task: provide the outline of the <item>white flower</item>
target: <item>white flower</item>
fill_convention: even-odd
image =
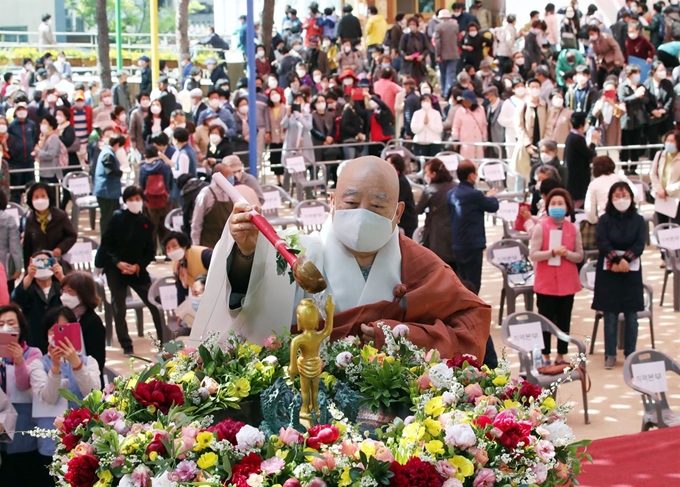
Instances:
[[[456,402],[456,395],[448,391],[447,391],[442,394],[443,403],[447,406],[450,406]]]
[[[430,368],[429,373],[430,381],[436,389],[448,389],[451,381],[453,378],[453,370],[444,363],[439,363]]]
[[[119,487],[133,487],[133,482],[132,484],[131,478],[129,474],[125,474],[121,479],[119,483]]]
[[[576,439],[572,429],[563,420],[559,420],[552,423],[542,425],[549,433],[552,443],[557,447],[565,446],[573,443]]]
[[[272,355],[270,355],[266,357],[261,361],[267,365],[274,366],[278,365],[278,358]]]
[[[404,337],[404,338],[408,337],[410,332],[410,328],[407,325],[403,324],[398,324],[392,329],[392,333],[395,338],[397,338]]]
[[[353,356],[351,352],[346,351],[338,354],[336,358],[336,366],[340,368],[344,368],[351,364],[354,357]]]
[[[545,465],[541,463],[537,463],[531,467],[531,469],[535,476],[535,484],[542,484],[546,481],[548,473],[548,469]]]
[[[536,433],[542,437],[544,439],[548,439],[550,436],[550,432],[542,426],[538,426],[536,429]]]
[[[249,425],[244,425],[236,435],[237,445],[237,449],[241,451],[246,451],[251,450],[254,448],[258,448],[264,445],[265,439],[264,434],[260,430]]]
[[[167,471],[162,474],[162,475],[158,477],[154,477],[151,479],[152,485],[152,487],[171,487],[173,482],[168,478],[168,473]]]
[[[550,441],[544,440],[539,440],[535,446],[535,450],[537,455],[543,462],[547,462],[554,458],[555,454],[555,450],[553,445]]]
[[[246,482],[248,486],[253,487],[260,487],[262,486],[264,481],[264,477],[261,475],[253,473],[251,473],[247,481]]]
[[[475,446],[477,442],[477,438],[472,427],[468,424],[455,424],[446,427],[445,433],[445,443],[449,446],[454,446],[463,449],[467,449]]]

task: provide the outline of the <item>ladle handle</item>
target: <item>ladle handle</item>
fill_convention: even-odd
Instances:
[[[276,231],[268,221],[261,215],[254,210],[251,210],[252,222],[258,229],[284,258],[292,268],[295,264],[297,260],[297,256],[288,250],[287,244],[278,235]],[[234,202],[243,202],[248,203],[241,193],[220,173],[216,171],[211,178],[221,187]]]

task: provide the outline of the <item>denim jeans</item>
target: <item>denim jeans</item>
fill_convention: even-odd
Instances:
[[[618,329],[619,313],[611,312],[604,312],[605,342],[605,356],[617,356],[617,335]],[[623,312],[625,322],[624,331],[624,354],[626,357],[635,351],[638,332],[638,318],[636,312]]]
[[[440,75],[440,84],[442,88],[442,97],[448,97],[448,91],[453,85],[455,81],[457,75],[456,71],[458,60],[443,60],[439,63]]]

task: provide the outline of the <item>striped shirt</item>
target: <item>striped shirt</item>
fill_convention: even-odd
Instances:
[[[79,111],[75,110],[73,113],[73,124],[76,137],[80,139],[81,143],[86,143],[89,135],[87,129],[87,121],[86,114],[85,110]]]

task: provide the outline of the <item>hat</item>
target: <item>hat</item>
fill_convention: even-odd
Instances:
[[[441,19],[447,19],[451,18],[451,14],[449,10],[447,9],[441,9],[438,14],[437,17]]]
[[[193,66],[190,71],[190,76],[202,75],[202,69],[199,67]]]
[[[206,65],[216,65],[217,63],[216,59],[213,57],[207,57],[204,63]]]
[[[483,91],[483,95],[487,95],[492,94],[496,96],[497,97],[499,96],[499,92],[497,87],[495,86],[490,86]]]
[[[23,102],[20,102],[15,105],[15,111],[21,108],[27,109],[27,103]]]
[[[83,91],[79,90],[75,92],[74,97],[74,101],[83,101],[85,100],[85,96]]]
[[[371,84],[369,80],[366,78],[364,78],[359,80],[358,87],[363,88],[370,88]]]
[[[7,99],[13,94],[16,92],[21,90],[22,89],[18,86],[13,84],[7,87],[5,91],[5,98]]]
[[[195,88],[191,90],[189,94],[191,98],[201,98],[203,97],[203,93],[201,89],[199,88]]]
[[[341,81],[345,78],[348,77],[352,77],[355,81],[355,83],[358,79],[353,70],[351,69],[345,69],[339,77],[338,79]]]
[[[144,61],[148,63],[150,62],[150,58],[148,56],[144,55],[140,57],[139,58],[138,60]]]
[[[475,94],[472,90],[467,89],[462,92],[462,99],[469,102],[474,104],[478,102],[477,98]]]
[[[111,114],[107,112],[105,113],[98,113],[93,122],[93,127],[98,128],[103,130],[109,127],[113,126],[113,122],[111,118]]]
[[[36,75],[39,76],[43,77],[47,76],[47,71],[45,68],[41,68],[36,71]]]

